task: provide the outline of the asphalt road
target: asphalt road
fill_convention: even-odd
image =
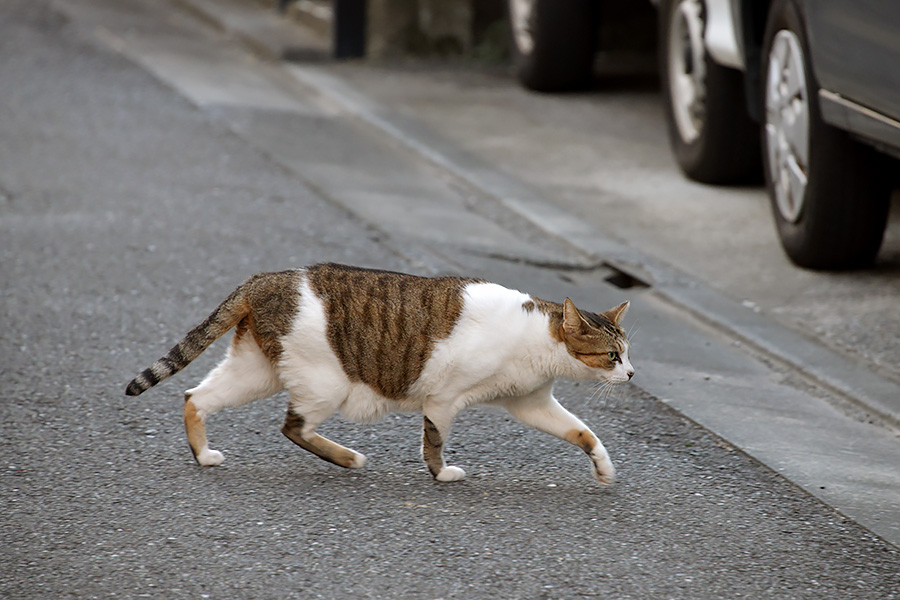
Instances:
[[[182,598],[783,598],[886,599],[900,597],[900,552],[636,387],[626,386],[599,398],[587,387],[561,383],[557,395],[600,434],[619,470],[619,481],[607,490],[595,485],[581,452],[485,409],[462,414],[448,452],[470,475],[463,483],[433,483],[419,458],[419,418],[399,414],[375,426],[330,422],[326,434],[369,455],[362,471],[345,471],[305,454],[280,435],[284,397],[217,415],[210,423],[210,437],[228,458],[219,469],[195,467],[183,436],[180,394],[214,364],[224,347],[221,341],[181,375],[137,399],[123,396],[124,384],[201,318],[242,279],[253,272],[330,260],[427,273],[436,261],[407,238],[377,229],[329,200],[328,190],[313,185],[222,125],[220,107],[202,108],[96,40],[96,31],[69,22],[43,0],[11,0],[0,5],[0,274],[2,281],[0,445],[0,540],[0,596],[7,598]]]

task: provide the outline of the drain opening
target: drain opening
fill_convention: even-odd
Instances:
[[[620,289],[649,288],[650,284],[634,276],[611,265],[606,266],[613,272],[604,278],[604,281]]]

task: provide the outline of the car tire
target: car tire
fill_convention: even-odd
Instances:
[[[548,92],[581,89],[589,85],[592,77],[598,25],[596,3],[592,0],[508,0],[507,4],[516,77],[523,86],[532,90]]]
[[[666,121],[671,146],[677,163],[686,176],[698,182],[713,184],[755,183],[761,181],[762,175],[758,125],[751,119],[747,110],[743,76],[740,71],[719,65],[709,56],[704,43],[706,5],[703,0],[663,0],[659,12],[659,43],[660,71]]]
[[[762,137],[766,183],[780,240],[789,258],[799,266],[812,269],[844,270],[872,265],[880,247],[886,226],[890,197],[890,183],[887,177],[887,158],[872,148],[854,139],[846,132],[830,126],[822,120],[819,104],[819,89],[810,60],[809,46],[800,10],[793,0],[776,0],[771,8],[764,36],[762,74],[764,122]]]

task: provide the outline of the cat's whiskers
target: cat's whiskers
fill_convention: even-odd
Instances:
[[[610,394],[611,394],[614,383],[605,380],[594,385],[591,395],[589,399],[591,402],[595,402],[599,401],[599,404],[606,405]]]
[[[589,399],[592,402],[596,402],[605,408],[610,408],[615,409],[618,405],[619,400],[623,397],[622,392],[623,389],[621,385],[610,381],[597,382],[593,387],[591,395]]]
[[[600,398],[604,391],[605,382],[599,382],[592,385],[591,389],[591,393],[588,399],[590,402],[594,402]]]

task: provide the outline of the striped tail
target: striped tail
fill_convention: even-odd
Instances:
[[[177,344],[170,349],[166,355],[159,359],[133,379],[126,387],[126,396],[137,396],[186,367],[215,341],[240,322],[251,311],[244,295],[245,284],[236,290],[211,314],[199,325],[193,329]]]

